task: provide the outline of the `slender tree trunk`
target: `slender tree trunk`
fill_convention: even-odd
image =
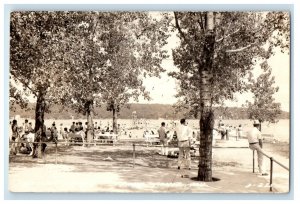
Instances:
[[[261,133],[262,125],[261,121],[259,121],[259,122],[259,128],[258,128]]]
[[[46,96],[46,90],[45,88],[41,88],[38,94],[36,105],[35,116],[35,137],[34,142],[45,142],[47,141],[46,132],[46,128],[44,128],[44,115],[46,107],[45,94]],[[45,149],[47,145],[44,143],[40,144],[42,145],[36,144],[34,144],[33,147],[33,157],[37,157],[41,158],[45,151]]]
[[[117,112],[114,106],[112,110],[113,114],[113,131],[116,135],[118,133],[117,120]]]
[[[94,132],[93,117],[93,100],[91,99],[86,102],[86,106],[87,122],[88,122],[87,129],[87,142],[89,143],[93,141],[94,136]]]
[[[198,180],[203,181],[212,181],[212,141],[214,122],[214,115],[212,109],[212,73],[212,69],[214,49],[215,38],[214,29],[214,19],[213,12],[207,12],[206,17],[206,26],[205,43],[203,52],[202,66],[198,68],[200,72],[200,100],[201,104],[200,133],[200,145],[199,150],[200,154],[198,176]]]

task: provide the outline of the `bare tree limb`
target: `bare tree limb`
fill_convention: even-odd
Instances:
[[[256,44],[257,43],[252,43],[248,45],[247,46],[236,49],[228,50],[224,51],[227,53],[232,53],[244,51],[246,49],[247,49]]]
[[[202,30],[205,31],[204,23],[203,22],[202,17],[202,13],[200,11],[200,20],[199,24],[200,24]],[[199,20],[198,19],[198,21],[199,21]]]
[[[225,39],[236,33],[240,31],[240,29],[237,29],[237,30],[232,33],[231,33],[227,35],[225,35],[215,41],[218,42],[223,41]]]

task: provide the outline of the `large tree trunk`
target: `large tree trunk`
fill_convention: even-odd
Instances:
[[[214,19],[213,12],[207,12],[206,21],[206,26],[205,43],[203,51],[202,65],[199,69],[200,73],[200,100],[201,104],[200,133],[200,145],[199,150],[200,154],[198,176],[198,180],[203,181],[212,181],[212,136],[214,124],[214,115],[212,109],[212,69],[214,49],[215,38],[214,29]]]
[[[113,131],[116,135],[118,133],[117,120],[117,112],[114,106],[112,110],[113,114]]]
[[[38,94],[36,105],[35,116],[35,138],[34,142],[46,142],[47,140],[46,133],[46,129],[44,126],[44,115],[46,107],[45,94],[46,96],[46,88],[41,88]],[[33,147],[33,156],[34,158],[37,157],[41,158],[45,151],[46,146],[48,146],[44,143],[41,143],[41,145],[37,144],[34,144]]]
[[[86,106],[87,122],[88,122],[87,129],[87,143],[89,143],[93,141],[94,136],[94,132],[93,117],[93,100],[91,99],[86,102]]]

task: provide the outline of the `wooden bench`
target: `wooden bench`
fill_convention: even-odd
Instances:
[[[118,140],[118,135],[116,134],[96,134],[95,137],[94,141],[95,143],[106,144],[110,143],[115,144]]]

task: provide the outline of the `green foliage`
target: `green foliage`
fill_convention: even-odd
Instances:
[[[145,90],[141,76],[143,75],[158,76],[160,72],[164,71],[160,64],[162,59],[167,57],[165,50],[160,48],[166,44],[167,35],[167,18],[155,19],[149,13],[143,12],[76,12],[71,14],[76,20],[68,21],[70,29],[65,31],[64,39],[61,43],[61,47],[64,52],[64,64],[65,70],[64,74],[63,87],[67,88],[67,92],[65,96],[61,98],[61,103],[67,106],[71,106],[79,112],[84,113],[87,111],[87,102],[97,106],[104,103],[108,104],[108,110],[114,107],[120,107],[128,102],[130,98],[137,99],[141,95],[148,99],[148,94]]]
[[[280,47],[282,51],[288,51],[289,47],[290,27],[289,14],[285,12],[214,12],[215,20],[215,39],[212,69],[209,70],[213,77],[211,82],[212,90],[212,103],[216,105],[223,103],[225,99],[233,99],[233,95],[236,91],[242,93],[248,89],[246,79],[253,69],[258,60],[266,60],[274,54],[273,51],[275,47]],[[178,32],[178,36],[181,40],[179,46],[173,50],[173,54],[174,64],[179,68],[179,72],[173,72],[169,74],[180,82],[180,90],[177,95],[181,101],[179,102],[184,106],[189,106],[193,107],[193,114],[199,113],[201,104],[199,86],[200,88],[200,74],[204,64],[203,57],[204,37],[205,39],[206,12],[174,12],[175,21],[174,27]]]
[[[67,16],[65,12],[32,12],[27,11],[23,12],[12,12],[10,22],[10,85],[20,89],[15,84],[21,84],[23,89],[33,94],[37,97],[40,92],[47,91],[47,102],[56,101],[62,91],[58,91],[55,87],[60,87],[63,75],[60,74],[63,67],[61,62],[63,57],[61,54],[60,44],[64,34],[64,30],[68,28],[65,22]],[[15,98],[17,92],[11,90],[10,97]],[[17,103],[22,101],[21,97],[18,97]]]
[[[25,107],[27,102],[20,92],[20,86],[25,89],[21,93],[27,92],[39,97],[40,93],[45,93],[45,99],[47,103],[47,109],[54,104],[62,104],[76,110],[81,113],[86,113],[90,108],[89,104],[98,105],[105,103],[110,104],[114,104],[119,108],[133,97],[136,101],[141,93],[146,98],[150,98],[143,85],[141,75],[157,76],[165,70],[160,66],[162,59],[167,57],[166,50],[160,48],[167,44],[169,19],[167,15],[158,13],[154,14],[147,12],[12,12],[10,33],[11,41],[10,55],[11,73],[11,81],[10,98],[12,103],[16,103]]]
[[[249,81],[249,90],[253,93],[253,97],[254,101],[252,102],[247,102],[249,118],[254,120],[255,119],[259,120],[260,123],[267,121],[273,123],[277,122],[277,117],[281,112],[280,108],[280,104],[276,103],[273,96],[279,89],[279,87],[273,87],[275,82],[275,78],[271,76],[271,68],[265,62],[261,64],[261,68],[265,71],[255,80],[250,74]]]
[[[143,85],[142,75],[157,76],[162,72],[165,71],[160,65],[162,60],[167,57],[166,52],[167,51],[161,48],[166,44],[166,40],[169,35],[167,31],[168,18],[164,18],[163,14],[159,15],[161,17],[158,21],[154,15],[150,15],[146,13],[132,13],[125,12],[121,13],[111,13],[112,18],[111,22],[116,26],[110,29],[110,38],[106,40],[109,45],[107,52],[109,62],[108,63],[108,67],[102,78],[108,79],[103,84],[103,90],[101,93],[101,98],[99,102],[103,103],[107,103],[107,110],[111,111],[115,109],[119,109],[132,98],[136,101],[138,101],[138,96],[143,95],[145,99],[149,99],[149,94]]]
[[[24,100],[23,96],[19,94],[16,90],[20,90],[20,86],[25,93],[32,93],[37,99],[35,118],[35,130],[43,131],[44,112],[48,111],[51,103],[58,103],[59,101],[67,90],[63,89],[62,86],[63,75],[62,74],[64,67],[63,59],[64,59],[63,51],[60,46],[62,41],[64,38],[64,31],[69,28],[66,22],[68,17],[67,12],[35,12],[26,11],[22,12],[12,12],[10,20],[10,84],[11,86],[10,97],[12,101],[26,107],[28,101]]]

